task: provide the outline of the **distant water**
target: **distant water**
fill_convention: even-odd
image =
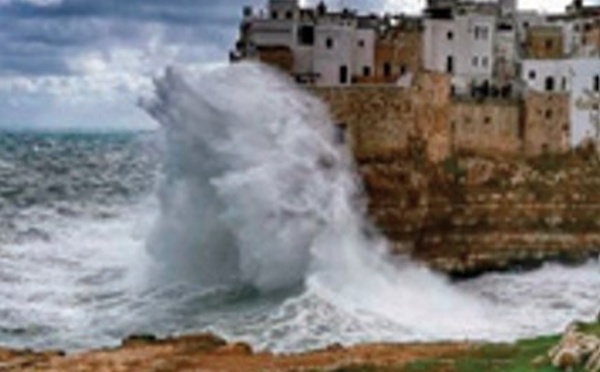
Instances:
[[[121,338],[133,333],[178,334],[207,330],[277,351],[307,350],[333,343],[454,339],[509,340],[519,337],[559,331],[573,319],[592,319],[600,309],[600,266],[596,261],[575,269],[552,265],[527,274],[495,274],[455,285],[404,259],[392,259],[381,251],[386,245],[364,221],[352,166],[343,151],[333,145],[323,109],[274,74],[256,66],[241,66],[231,69],[217,69],[207,73],[172,71],[159,85],[158,99],[147,106],[164,125],[163,132],[106,135],[0,134],[0,345],[15,347],[83,349],[118,344]],[[276,99],[264,92],[278,92]]]

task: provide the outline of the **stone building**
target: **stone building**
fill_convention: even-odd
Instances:
[[[524,146],[525,154],[529,156],[534,156],[549,153],[562,153],[568,151],[570,146],[569,109],[569,95],[563,92],[553,93],[529,91],[526,95],[524,100],[525,104],[524,123]]]
[[[261,46],[256,48],[258,59],[262,62],[269,65],[276,67],[281,70],[290,73],[292,73],[294,69],[294,58],[293,53],[289,47],[285,46]]]
[[[594,56],[600,58],[600,17],[593,19],[583,23],[581,27],[581,47],[580,47],[582,55],[592,57]]]
[[[409,74],[413,75],[420,71],[422,67],[423,33],[422,21],[420,19],[400,18],[396,24],[388,26],[378,35],[375,46],[375,71],[372,82],[393,83],[397,82],[401,77]]]
[[[526,85],[527,91],[553,93],[567,93],[569,105],[568,109],[569,115],[567,122],[569,126],[571,145],[575,146],[584,139],[593,135],[595,131],[590,118],[590,110],[580,107],[578,101],[585,97],[586,92],[600,92],[600,58],[568,58],[570,59],[523,60],[522,78]]]
[[[444,74],[427,73],[417,75],[411,88],[392,85],[356,85],[348,87],[314,87],[311,91],[329,105],[334,121],[343,124],[347,131],[348,139],[356,159],[362,161],[376,160],[381,161],[389,160],[406,155],[412,141],[416,139],[423,140],[427,157],[434,162],[444,160],[450,153],[450,135],[447,121],[449,110],[450,85],[448,76]]]
[[[453,151],[533,156],[541,153],[566,151],[565,142],[575,145],[594,133],[590,106],[583,105],[581,100],[590,94],[600,94],[600,6],[584,6],[582,0],[574,0],[564,13],[551,15],[517,10],[517,0],[474,1],[464,0],[428,0],[423,16],[361,14],[345,8],[330,10],[323,0],[317,6],[301,6],[299,0],[269,0],[265,10],[245,8],[238,42],[230,57],[233,61],[246,59],[262,61],[288,73],[299,83],[323,88],[318,93],[329,103],[339,123],[344,123],[356,145],[357,155],[379,157],[406,147],[412,137],[426,141],[427,152],[432,159]]]
[[[344,9],[338,12],[329,11],[325,4],[321,3],[315,8],[302,8],[297,0],[269,0],[267,9],[258,11],[251,8],[244,8],[244,16],[240,29],[240,36],[235,49],[231,55],[231,60],[252,59],[268,62],[275,61],[274,66],[287,70],[299,83],[313,83],[319,85],[350,85],[354,78],[372,74],[374,66],[376,31],[372,24],[362,22],[355,12]],[[290,69],[284,50],[289,50],[293,58],[292,68]]]
[[[561,26],[551,25],[545,25],[541,26],[532,26],[527,29],[526,34],[526,40],[524,46],[524,54],[526,59],[559,59],[564,57],[564,38],[563,29]]]
[[[521,153],[523,146],[523,128],[521,124],[521,103],[517,100],[491,99],[481,102],[470,99],[457,99],[452,102],[450,112],[450,125],[452,137],[452,149],[454,153],[482,154],[490,156],[513,156]]]

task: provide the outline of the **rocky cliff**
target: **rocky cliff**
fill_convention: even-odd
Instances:
[[[451,157],[440,163],[431,163],[419,152],[419,141],[414,141],[413,150],[393,160],[368,160],[358,162],[369,201],[369,211],[376,224],[392,242],[395,253],[407,253],[437,269],[458,277],[471,276],[487,271],[534,267],[548,261],[555,260],[567,263],[578,263],[600,254],[600,164],[593,146],[585,147],[566,155],[546,155],[526,160],[508,159],[463,155]]]

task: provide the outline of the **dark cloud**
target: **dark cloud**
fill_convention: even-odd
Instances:
[[[190,50],[189,57],[198,62],[209,60],[225,60],[229,49],[235,40],[243,5],[264,6],[268,0],[63,0],[57,4],[41,5],[42,1],[24,0],[0,0],[0,49],[0,75],[25,74],[66,74],[70,72],[69,63],[76,55],[92,51],[103,51],[114,47],[143,48],[153,40],[159,39],[167,46],[179,46],[184,50]],[[363,10],[381,10],[384,4],[422,4],[424,0],[340,0],[328,0],[329,4],[346,6]],[[211,52],[200,56],[202,50]],[[599,4],[600,0],[586,2]],[[314,4],[319,0],[308,0]]]
[[[226,59],[228,49],[234,42],[242,7],[247,4],[256,6],[262,4],[260,0],[72,0],[66,0],[54,5],[39,5],[34,2],[14,1],[0,6],[0,74],[63,74],[69,72],[69,60],[78,54],[90,51],[100,51],[116,46],[131,48],[142,47],[158,36],[167,46],[179,45],[183,48],[203,48],[220,54],[203,56],[205,60]]]

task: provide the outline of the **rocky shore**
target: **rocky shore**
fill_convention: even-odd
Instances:
[[[402,366],[414,361],[425,358],[440,358],[475,349],[475,345],[466,343],[396,345],[369,345],[345,348],[336,344],[325,350],[295,355],[274,355],[270,353],[254,353],[249,345],[241,343],[230,343],[209,334],[158,340],[151,336],[135,336],[123,341],[122,347],[66,356],[63,352],[40,352],[0,350],[0,371],[95,371],[130,371],[134,372],[151,371],[208,371],[231,372],[274,371],[342,371],[352,366]]]
[[[363,177],[371,217],[392,243],[395,254],[408,253],[432,267],[455,277],[472,277],[489,271],[518,270],[538,267],[549,260],[569,264],[581,263],[600,255],[600,164],[595,148],[583,147],[564,155],[547,155],[527,160],[474,156],[466,154],[449,158],[440,163],[431,163],[421,156],[417,142],[413,151],[390,158],[358,159],[359,171]]]
[[[159,340],[152,336],[134,336],[124,340],[121,347],[70,355],[60,352],[44,352],[0,350],[0,371],[6,372],[27,371],[128,371],[136,372],[153,371],[207,371],[230,372],[276,371],[384,372],[443,371],[447,372],[492,371],[545,371],[578,370],[596,372],[600,370],[600,324],[571,325],[564,334],[522,341],[512,344],[489,344],[465,342],[425,344],[376,344],[347,347],[333,345],[324,350],[292,355],[276,355],[266,352],[254,352],[249,345],[242,343],[229,343],[218,337],[208,334],[188,336]]]

